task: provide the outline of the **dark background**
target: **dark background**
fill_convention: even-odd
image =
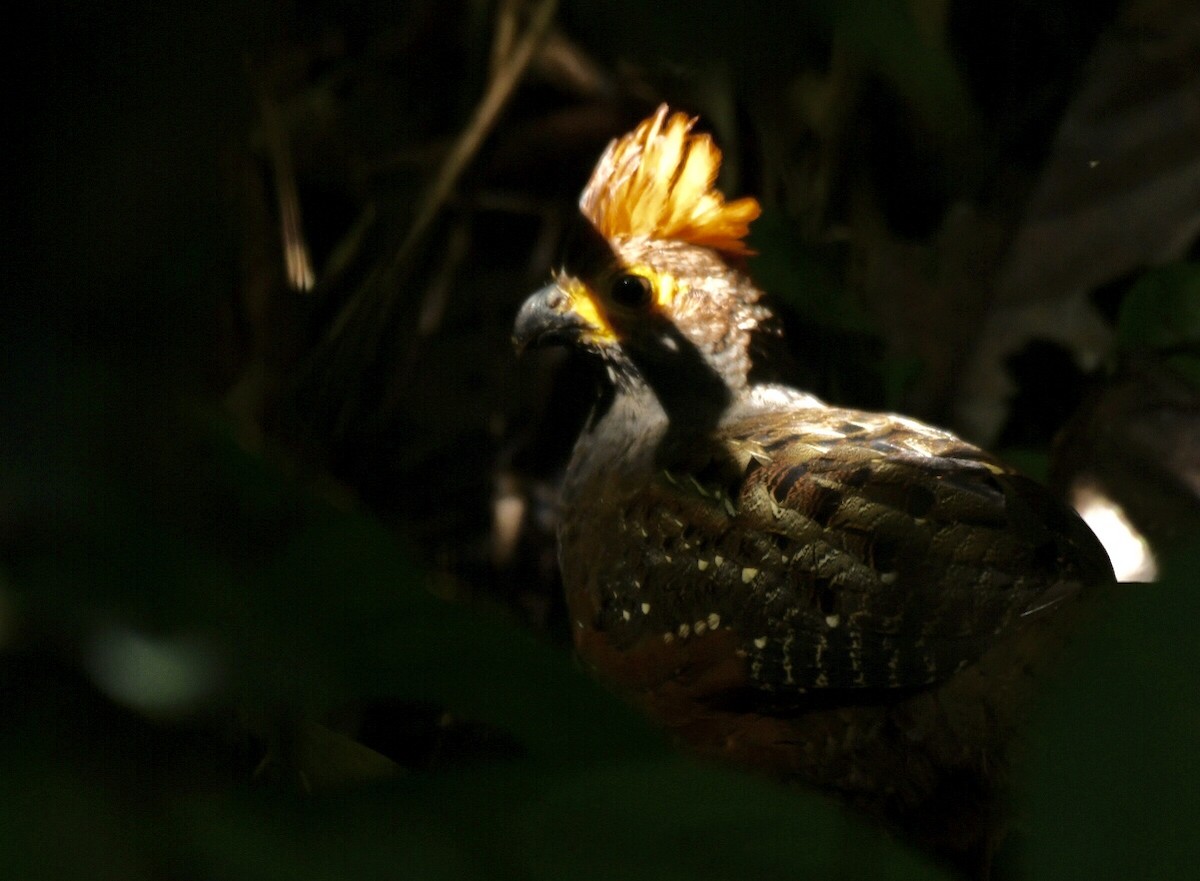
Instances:
[[[938,0],[779,3],[365,2],[38,5],[35,22],[10,29],[9,273],[0,320],[0,859],[10,878],[544,878],[939,877],[936,866],[812,794],[681,759],[573,665],[558,588],[553,543],[555,482],[592,397],[591,378],[559,353],[516,362],[508,338],[517,305],[551,270],[589,170],[605,144],[665,101],[700,116],[725,150],[725,192],[761,198],[751,269],[787,319],[796,382],[839,404],[895,409],[952,427],[1066,491],[1084,481],[1116,498],[1158,551],[1161,581],[1127,586],[1081,637],[1032,728],[1016,799],[1017,833],[999,865],[1011,877],[1188,877],[1199,862],[1200,776],[1194,745],[1200,732],[1200,254],[1200,14],[1190,0],[957,2]]]

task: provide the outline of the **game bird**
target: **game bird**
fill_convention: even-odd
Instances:
[[[841,408],[772,379],[770,353],[782,343],[779,324],[745,267],[747,227],[761,212],[753,197],[727,201],[714,186],[722,155],[709,135],[692,131],[696,120],[663,107],[605,150],[580,199],[584,230],[550,283],[522,305],[513,330],[517,349],[552,343],[574,348],[600,367],[601,393],[569,460],[562,490],[559,557],[575,647],[594,672],[697,753],[821,788],[973,873],[981,873],[1003,830],[1001,797],[1013,742],[1047,658],[1053,655],[1083,595],[1113,580],[1107,553],[1073,510],[1002,462],[954,435],[904,416]]]

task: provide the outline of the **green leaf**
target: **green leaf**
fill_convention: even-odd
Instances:
[[[1049,482],[1050,456],[1047,450],[1028,447],[1011,447],[1004,449],[1001,453],[1001,458],[1007,463],[1013,466],[1023,474],[1044,484]]]
[[[851,48],[862,55],[912,106],[930,128],[953,141],[972,141],[979,133],[981,126],[966,86],[959,74],[952,57],[945,47],[931,44],[922,37],[910,9],[901,0],[827,0],[819,5],[827,10],[839,33]]]
[[[1200,354],[1200,263],[1179,262],[1150,271],[1135,284],[1123,300],[1118,317],[1117,344],[1124,350],[1160,350],[1195,347]]]
[[[468,772],[407,778],[372,790],[298,804],[269,797],[239,798],[232,804],[210,803],[197,808],[190,860],[212,876],[269,878],[389,877],[402,865],[405,877],[461,879],[582,879],[619,877],[652,881],[762,877],[867,877],[883,879],[931,879],[944,877],[925,861],[817,797],[736,773],[701,766],[680,758],[551,769],[535,763],[517,762]]]
[[[1031,749],[1026,788],[1025,842],[1021,853],[1025,878],[1193,878],[1200,858],[1200,752],[1200,647],[1194,627],[1200,615],[1200,543],[1189,550],[1166,561],[1164,580],[1156,585],[1120,585],[1120,598],[1078,643],[1075,667],[1048,698]]]
[[[768,210],[751,228],[750,243],[759,253],[753,259],[752,268],[756,282],[778,300],[785,303],[801,316],[819,325],[833,329],[869,334],[874,330],[870,317],[838,282],[834,273],[798,235],[794,224],[778,214]]]
[[[563,652],[543,643],[495,608],[465,608],[432,595],[424,574],[391,534],[370,517],[337,509],[291,481],[261,457],[241,450],[221,420],[184,413],[157,417],[173,429],[135,450],[118,452],[135,460],[94,474],[70,468],[77,481],[63,490],[63,500],[12,556],[11,589],[21,608],[51,632],[65,634],[83,649],[113,632],[169,650],[174,641],[210,655],[225,678],[209,709],[239,704],[289,706],[317,715],[350,700],[380,697],[430,701],[514,734],[531,752],[561,758],[663,750],[646,725],[602,691]],[[138,708],[136,684],[121,688],[113,690]]]
[[[884,357],[880,364],[880,373],[883,385],[886,404],[889,409],[902,409],[909,393],[917,383],[925,369],[925,362],[917,356],[892,355]]]

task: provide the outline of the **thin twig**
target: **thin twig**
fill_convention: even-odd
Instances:
[[[260,99],[260,110],[272,164],[279,212],[280,234],[287,281],[292,290],[307,292],[313,289],[316,278],[303,230],[300,201],[290,147],[278,109],[273,99],[264,93]]]
[[[452,191],[494,125],[551,24],[558,0],[542,0],[535,9],[525,30],[510,55],[492,79],[472,118],[445,160],[416,213],[413,223],[404,241],[376,284],[365,286],[347,302],[331,326],[328,336],[330,340],[338,338],[345,330],[351,318],[362,309],[376,308],[380,311],[370,322],[372,336],[367,345],[367,356],[372,357],[381,334],[386,327],[388,314],[395,299],[399,284],[410,265],[414,255]],[[364,296],[380,299],[377,306],[362,301]]]
[[[471,236],[471,223],[464,217],[457,222],[448,238],[446,250],[437,273],[428,285],[418,313],[417,330],[418,337],[429,337],[436,333],[441,324],[457,274],[466,258],[470,246]]]
[[[514,40],[518,30],[518,15],[520,0],[501,0],[498,11],[489,68],[490,74],[493,78],[497,76],[510,56]]]

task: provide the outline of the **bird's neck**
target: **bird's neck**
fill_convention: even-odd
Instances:
[[[626,461],[639,467],[668,468],[683,467],[688,459],[707,447],[718,427],[739,397],[735,391],[722,383],[710,385],[693,374],[686,378],[656,375],[657,382],[649,382],[640,373],[626,376],[606,389],[580,441],[580,450],[596,447],[623,450]],[[710,374],[709,379],[716,383],[721,381]]]

